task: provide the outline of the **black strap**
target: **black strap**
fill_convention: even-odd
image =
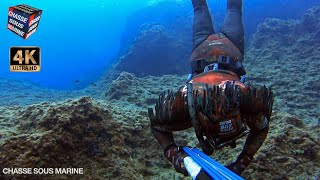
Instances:
[[[227,56],[219,56],[218,60],[216,62],[219,66],[219,69],[232,71],[234,72],[240,77],[246,74],[245,68],[243,66],[240,60],[236,60],[231,58]],[[205,67],[215,62],[212,61],[208,61],[205,59],[199,59],[191,62],[192,73],[201,73],[204,71]]]
[[[199,60],[192,61],[191,64],[192,73],[197,72],[195,73],[199,73],[203,72],[204,69],[208,64],[206,59],[197,59]]]

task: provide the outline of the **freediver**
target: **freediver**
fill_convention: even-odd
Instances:
[[[183,158],[187,156],[185,152],[175,142],[173,136],[173,132],[187,129],[193,127],[197,138],[204,153],[211,155],[214,149],[219,149],[226,146],[236,147],[236,140],[241,137],[247,135],[245,144],[242,151],[234,162],[226,166],[230,170],[239,175],[244,171],[253,159],[253,157],[262,145],[268,133],[274,97],[271,89],[264,86],[254,87],[248,83],[244,84],[244,79],[246,72],[242,64],[244,57],[244,29],[242,21],[242,0],[227,0],[227,10],[225,19],[220,33],[215,33],[211,17],[206,0],[192,0],[194,12],[193,33],[193,50],[190,61],[192,72],[189,77],[187,83],[183,86],[175,93],[168,91],[164,92],[160,95],[155,107],[155,113],[151,107],[148,111],[151,124],[151,131],[164,151],[164,155],[167,159],[174,167],[176,171],[185,175],[188,174],[183,163]]]

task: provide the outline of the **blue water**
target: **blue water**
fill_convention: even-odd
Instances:
[[[79,87],[83,87],[97,80],[108,66],[118,57],[118,53],[120,49],[121,37],[126,37],[134,39],[138,27],[141,23],[148,22],[148,18],[141,18],[137,17],[133,22],[126,22],[126,18],[135,12],[148,6],[149,5],[159,1],[151,0],[50,0],[45,1],[33,0],[14,0],[6,1],[2,0],[0,4],[0,55],[1,59],[0,66],[0,76],[8,78],[12,78],[31,82],[47,88],[64,89],[73,89]],[[286,19],[300,17],[306,9],[316,4],[320,4],[318,0],[249,0],[244,1],[245,10],[244,19],[247,32],[252,33],[254,32],[258,23],[263,21],[265,17],[274,17]],[[43,14],[37,32],[25,40],[6,29],[8,7],[19,4],[26,4],[43,10]],[[15,73],[9,72],[8,54],[10,46],[40,46],[42,52],[41,71],[37,73]],[[207,0],[214,15],[215,24],[222,21],[226,4],[224,0]],[[166,9],[160,10],[152,13],[149,17],[161,17]],[[188,11],[192,11],[190,0],[180,0],[184,3],[188,3]],[[172,21],[168,15],[168,19],[164,19],[158,18],[159,21]],[[131,29],[124,29],[126,24],[132,24]],[[173,14],[180,10],[172,8]],[[74,82],[79,80],[79,84]],[[150,22],[155,19],[149,19]],[[121,46],[130,46],[129,44],[125,45]]]
[[[89,84],[96,80],[113,58],[115,58],[119,48],[119,41],[125,21],[126,16],[134,11],[147,5],[144,1],[139,0],[131,1],[105,0],[56,0],[52,1],[26,0],[11,0],[9,1],[1,1],[0,6],[0,32],[1,36],[0,45],[0,55],[1,59],[0,70],[0,76],[3,76],[23,80],[30,81],[45,87],[61,89],[61,88],[68,89],[75,87],[75,81],[79,81],[83,85]],[[5,28],[8,17],[8,7],[20,4],[26,4],[37,8],[43,10],[43,12],[37,32],[25,40]],[[11,46],[39,46],[41,49],[41,71],[38,73],[13,73],[9,72],[8,52]]]

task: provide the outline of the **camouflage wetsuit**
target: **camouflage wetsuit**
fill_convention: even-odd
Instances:
[[[194,11],[193,40],[193,52],[191,58],[192,78],[174,94],[172,91],[165,92],[161,94],[155,108],[155,113],[149,108],[149,114],[152,132],[164,151],[165,156],[174,166],[177,171],[186,175],[188,174],[183,166],[182,160],[186,155],[175,143],[172,132],[183,130],[193,127],[202,149],[207,154],[213,154],[213,148],[220,148],[227,145],[235,148],[237,139],[248,134],[244,147],[236,161],[227,167],[239,175],[247,167],[267,136],[273,101],[273,92],[265,87],[253,87],[247,84],[243,84],[239,79],[246,73],[242,65],[244,49],[244,33],[242,21],[242,0],[228,0],[227,11],[226,17],[220,33],[215,33],[206,0],[192,0]],[[209,67],[215,67],[213,70]]]

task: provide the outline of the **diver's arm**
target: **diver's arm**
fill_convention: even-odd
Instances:
[[[170,145],[174,145],[175,143],[173,136],[173,133],[171,132],[165,132],[157,129],[153,127],[151,127],[151,131],[154,136],[155,137],[162,148],[164,150]]]
[[[160,137],[166,136],[169,142],[173,143],[174,142],[171,137],[173,131],[179,131],[187,129],[192,127],[191,119],[189,113],[185,96],[185,92],[183,90],[185,86],[181,86],[176,94],[171,91],[165,91],[160,95],[158,100],[154,109],[155,113],[152,108],[148,108],[148,115],[150,120],[152,133],[155,135],[158,140],[162,138]],[[163,148],[162,143],[158,142],[162,145]]]
[[[245,168],[250,164],[253,159],[253,157],[263,144],[267,136],[269,128],[268,120],[263,116],[258,119],[263,119],[261,120],[255,120],[255,122],[253,122],[249,121],[248,125],[250,128],[250,132],[248,136],[247,137],[244,147],[242,151],[235,162],[229,165],[228,168],[234,172],[240,175]]]
[[[261,127],[257,127],[255,124],[250,126],[249,124],[250,130],[250,131],[249,135],[248,135],[243,149],[240,155],[243,154],[245,154],[250,157],[253,157],[263,144],[267,136],[269,129],[269,124],[267,119],[262,116],[262,121],[259,120],[259,125],[257,125]]]
[[[188,173],[183,164],[183,158],[187,156],[185,152],[177,146],[175,142],[173,137],[173,133],[169,131],[159,130],[161,129],[156,128],[151,125],[151,130],[153,135],[154,135],[158,142],[161,146],[163,150],[164,155],[168,161],[172,164],[177,172],[181,173],[186,176]]]
[[[166,125],[160,126],[162,125],[156,125],[151,122],[151,131],[154,136],[155,137],[162,148],[164,150],[170,146],[170,145],[174,145],[176,144],[173,137],[173,131],[178,131],[187,129],[191,127],[192,127],[191,121],[183,124],[176,124]]]
[[[257,87],[247,86],[246,91],[242,91],[240,98],[240,108],[241,116],[246,124],[250,127],[250,132],[247,138],[243,149],[239,156],[238,155],[237,161],[229,165],[228,168],[240,175],[244,169],[249,165],[253,158],[253,157],[262,145],[264,142],[267,136],[269,128],[269,122],[271,117],[274,98],[273,93],[270,88],[266,88],[265,86],[261,87]]]
[[[185,92],[183,91],[185,86],[181,86],[175,95],[172,91],[164,92],[160,95],[155,107],[155,115],[152,109],[148,109],[149,119],[150,117],[151,129],[152,133],[155,137],[163,149],[165,150],[171,145],[175,145],[175,143],[172,132],[175,131],[180,131],[185,130],[192,127],[191,119],[189,113],[186,103]]]
[[[187,129],[193,126],[192,125],[182,90],[180,87],[180,90],[175,94],[170,91],[165,92],[160,95],[157,103],[155,107],[155,114],[152,109],[148,109],[149,116],[151,125],[151,132],[155,137],[162,148],[164,152],[165,157],[173,164],[176,171],[186,175],[188,174],[186,170],[182,164],[183,159],[186,155],[176,144],[173,137],[173,131],[179,131]]]

